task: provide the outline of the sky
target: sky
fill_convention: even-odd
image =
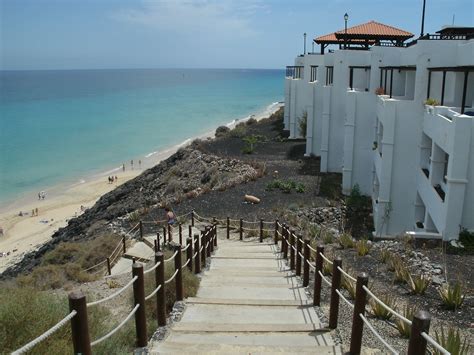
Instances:
[[[344,12],[349,14],[348,27],[374,20],[412,32],[416,36],[420,35],[422,0],[335,0],[329,1],[309,0],[0,0],[0,70],[60,69],[147,68],[281,68],[294,62],[294,57],[303,52],[303,33],[307,33],[307,50],[311,50],[311,38],[344,28]],[[456,25],[474,26],[474,2],[470,0],[426,0],[425,32],[433,33],[443,25],[451,24],[454,16]]]

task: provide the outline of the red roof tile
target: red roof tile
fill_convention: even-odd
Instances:
[[[414,36],[412,33],[387,25],[374,21],[370,21],[366,23],[347,28],[347,35],[350,40],[353,41],[357,39],[380,39],[380,40],[393,38],[402,39],[407,39]],[[343,40],[345,32],[345,30],[343,29],[333,33],[321,36],[314,39],[317,43],[322,42],[338,42]]]

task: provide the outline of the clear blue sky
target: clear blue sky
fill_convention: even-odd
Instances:
[[[346,11],[349,15],[349,26],[373,20],[392,25],[419,35],[422,0],[333,0],[327,1],[307,0],[76,0],[0,0],[0,69],[59,69],[82,68],[155,68],[160,67],[201,68],[281,68],[293,62],[295,56],[303,50],[303,33],[308,32],[308,50],[314,36],[333,32],[344,27],[343,15]],[[474,26],[473,0],[427,0],[425,32],[433,33],[446,23],[450,25],[455,14],[455,24]]]

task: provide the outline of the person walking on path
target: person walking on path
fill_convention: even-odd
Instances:
[[[165,207],[166,218],[169,232],[170,233],[169,238],[170,241],[174,240],[173,239],[172,235],[173,231],[173,226],[176,222],[176,217],[174,213],[169,207]]]

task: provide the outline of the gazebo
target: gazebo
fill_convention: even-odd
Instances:
[[[387,43],[392,46],[402,46],[405,41],[414,36],[412,33],[387,25],[374,21],[369,21],[369,22],[338,31],[315,38],[313,41],[321,46],[321,54],[324,54],[325,49],[328,45],[333,44],[339,45],[340,49],[344,48],[349,49],[367,49],[372,45],[384,43]]]

